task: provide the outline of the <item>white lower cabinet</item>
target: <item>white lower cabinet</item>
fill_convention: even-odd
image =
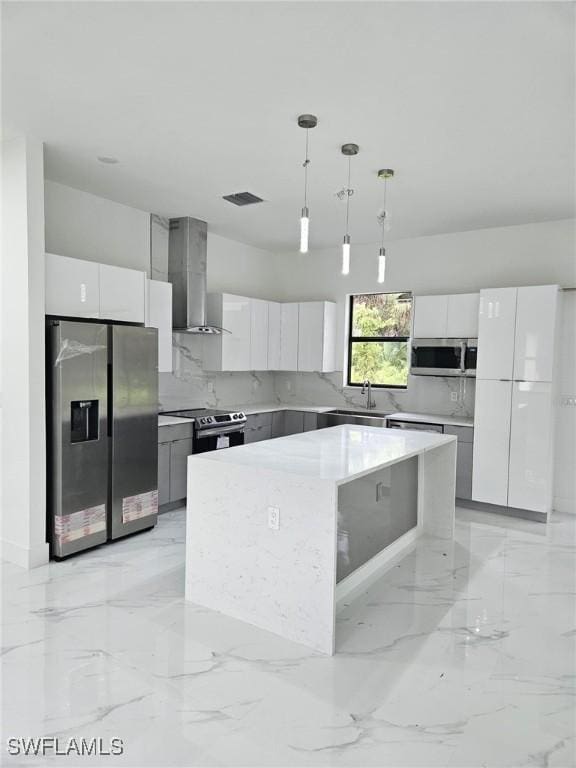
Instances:
[[[476,380],[474,430],[472,500],[504,506],[508,505],[508,487],[511,411],[512,381],[484,380]]]
[[[146,274],[139,271],[100,263],[100,318],[128,322],[145,323],[145,308]]]
[[[510,439],[509,483],[508,492],[508,506],[547,513],[551,511],[551,484],[553,473],[552,461],[553,453],[552,439],[553,435],[553,412],[552,385],[548,383],[532,382],[514,382],[512,390],[512,413]]]
[[[146,279],[147,290],[146,295],[146,317],[145,321],[146,327],[158,328],[158,372],[172,372],[173,368],[172,357],[172,284],[167,282]]]

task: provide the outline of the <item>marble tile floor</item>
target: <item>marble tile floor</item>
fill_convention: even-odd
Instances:
[[[576,623],[575,539],[576,516],[555,516],[549,526],[459,509],[456,540],[449,544],[423,539],[385,577],[341,612],[338,621],[338,654],[330,659],[240,622],[184,602],[184,510],[163,515],[156,530],[29,572],[7,563],[2,567],[2,765],[255,766],[410,766],[458,768],[482,766],[575,766],[574,716]],[[125,752],[121,757],[10,757],[5,749],[8,737],[122,738]]]

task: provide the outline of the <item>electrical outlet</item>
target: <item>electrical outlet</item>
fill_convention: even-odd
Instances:
[[[291,392],[292,390],[292,382],[291,380],[287,380],[286,383],[286,388],[288,392]]]
[[[450,400],[453,402],[457,402],[458,400],[458,393],[454,391],[453,390],[450,394]]]
[[[576,396],[563,396],[561,399],[561,405],[564,407],[572,407],[576,406]]]
[[[270,506],[268,508],[268,527],[273,530],[279,530],[280,526],[280,511],[278,507]]]
[[[378,482],[376,485],[376,501],[379,502],[385,500],[389,494],[389,490],[387,486],[382,482]]]
[[[207,385],[207,390],[209,393],[213,393],[214,391],[214,381],[212,380],[208,380]]]

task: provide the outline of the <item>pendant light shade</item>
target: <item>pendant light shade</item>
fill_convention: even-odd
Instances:
[[[387,214],[387,181],[394,176],[394,169],[382,169],[378,171],[378,178],[384,181],[383,206],[382,212],[378,219],[381,226],[381,246],[379,250],[377,273],[377,282],[384,285],[386,269],[386,251],[384,245]]]
[[[350,265],[351,249],[349,227],[350,197],[355,193],[351,186],[351,158],[359,153],[359,145],[352,143],[342,144],[341,150],[342,154],[348,158],[348,175],[347,186],[337,194],[338,198],[346,200],[346,214],[345,233],[342,245],[342,275],[348,275],[350,271]]]
[[[309,141],[309,129],[315,127],[318,121],[316,116],[309,114],[305,114],[298,117],[298,125],[306,130],[306,140],[305,159],[303,164],[304,172],[304,204],[301,215],[300,224],[300,253],[307,253],[309,246],[309,211],[307,203],[308,167],[310,163],[308,155]]]

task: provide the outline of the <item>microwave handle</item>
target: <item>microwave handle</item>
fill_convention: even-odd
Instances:
[[[465,367],[466,355],[467,345],[466,341],[460,341],[460,369],[461,373],[465,373],[466,368]]]

